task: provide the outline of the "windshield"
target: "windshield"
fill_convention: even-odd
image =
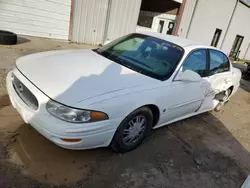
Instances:
[[[184,53],[184,49],[179,46],[164,40],[141,34],[132,34],[116,40],[103,47],[96,50],[97,53],[113,61],[136,71],[143,74],[160,80],[164,80],[169,78],[172,74],[176,68],[182,57]]]

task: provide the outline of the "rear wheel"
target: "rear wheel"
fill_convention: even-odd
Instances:
[[[111,146],[116,152],[122,153],[130,151],[134,149],[140,145],[143,141],[146,136],[150,131],[152,127],[153,121],[153,116],[152,112],[149,108],[145,107],[143,107],[136,110],[127,116],[122,122],[119,126],[114,136],[112,141]]]

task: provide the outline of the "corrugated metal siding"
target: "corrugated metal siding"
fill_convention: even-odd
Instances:
[[[241,3],[239,3],[237,7],[233,18],[227,35],[225,39],[225,41],[221,49],[227,53],[230,53],[233,43],[235,39],[236,35],[240,35],[244,37],[244,39],[240,49],[241,51],[240,55],[239,56],[240,58],[244,58],[245,54],[247,54],[247,58],[250,59],[250,55],[247,51],[248,46],[250,41],[250,20],[249,22],[250,16],[250,8]]]
[[[93,45],[102,44],[103,42],[104,33],[105,29],[105,25],[107,17],[108,4],[108,0],[74,0],[73,26],[72,31],[72,41],[82,43],[95,44]]]
[[[19,34],[35,36],[53,38],[64,39],[68,39],[71,0],[21,0],[0,0],[0,29],[4,30],[8,30]]]
[[[109,16],[107,31],[106,40],[113,40],[119,37],[129,33],[135,32],[136,30],[137,23],[141,5],[141,0],[111,0],[111,6]]]
[[[177,35],[181,37],[186,38],[188,29],[192,16],[194,10],[195,4],[197,0],[186,0],[186,2],[182,17],[179,28]]]

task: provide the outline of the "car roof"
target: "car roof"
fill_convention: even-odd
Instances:
[[[176,36],[170,35],[154,32],[140,32],[138,33],[142,34],[158,38],[164,40],[165,40],[178,45],[184,48],[188,47],[193,48],[206,48],[220,50],[211,46],[209,46],[203,45],[197,42],[190,40],[186,39]]]

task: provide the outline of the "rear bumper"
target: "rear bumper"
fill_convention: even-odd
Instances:
[[[101,147],[105,147],[109,145],[115,133],[116,129],[122,120],[120,119],[116,119],[98,122],[82,124],[74,124],[63,121],[53,116],[48,113],[45,106],[49,98],[45,95],[39,90],[22,75],[18,70],[10,71],[7,77],[7,88],[10,99],[12,104],[17,110],[27,124],[29,124],[41,134],[45,137],[59,146],[70,149],[85,149]],[[14,73],[20,80],[37,98],[39,102],[39,107],[36,111],[27,106],[18,95],[15,90],[12,83],[12,79],[11,74]],[[66,142],[61,140],[60,138],[69,139],[83,139],[79,142]]]

